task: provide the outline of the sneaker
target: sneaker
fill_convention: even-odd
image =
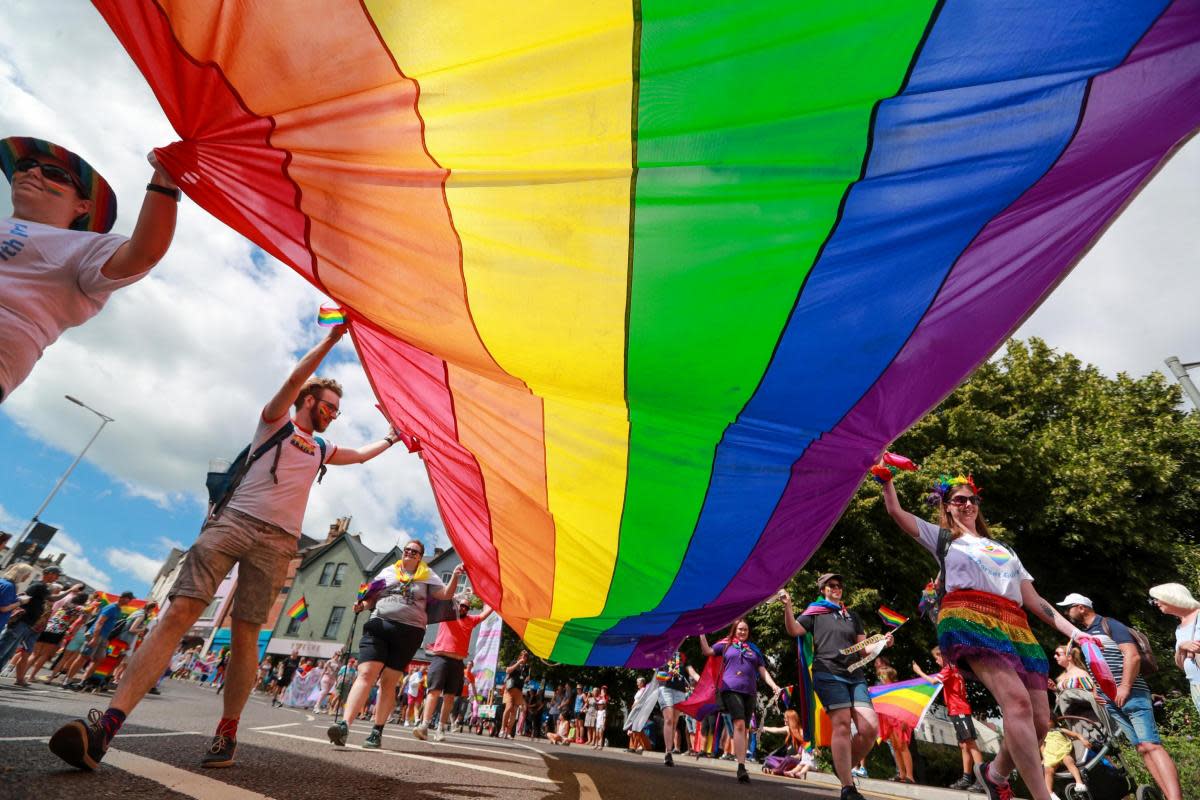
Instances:
[[[664,762],[665,766],[670,767],[674,767],[674,762],[671,751],[665,754]]]
[[[957,780],[948,786],[949,789],[960,790],[967,790],[977,782],[974,776],[964,774]]]
[[[433,742],[444,742],[446,737],[444,732],[439,728],[434,731],[432,736]]]
[[[414,728],[412,732],[414,737],[422,741],[426,741],[428,736],[428,726],[423,723]]]
[[[335,745],[341,747],[345,746],[349,731],[348,725],[344,721],[340,720],[334,723],[327,728],[327,734],[331,742]]]
[[[989,800],[1013,800],[1014,795],[1009,783],[997,784],[988,777],[990,762],[975,765],[974,770],[977,781],[982,785],[983,792]]]
[[[868,777],[868,772],[866,768],[859,766],[855,766],[857,767],[852,768],[851,773],[854,777],[864,778]]]
[[[154,695],[161,695],[161,691],[156,685],[155,687],[151,687],[148,691],[149,694]]]
[[[750,781],[749,775],[744,764],[738,764],[736,778],[739,783],[749,783]]]
[[[98,709],[89,710],[88,721],[80,719],[68,723],[57,730],[49,740],[49,749],[62,760],[78,769],[93,770],[97,769],[108,747],[108,740],[99,725],[100,718],[104,715]]]
[[[840,800],[867,800],[864,796],[860,794],[854,786],[850,786],[841,788]]]
[[[205,768],[220,768],[232,766],[234,762],[234,755],[236,748],[236,740],[219,734],[214,736],[210,745],[201,760],[201,766]]]
[[[373,728],[370,733],[364,741],[362,745],[362,749],[380,749],[382,745],[382,732]]]

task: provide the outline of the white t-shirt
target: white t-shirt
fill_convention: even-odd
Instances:
[[[1200,640],[1200,613],[1188,624],[1183,624],[1175,629],[1177,647],[1185,641],[1195,641]],[[1188,657],[1183,660],[1185,674],[1190,683],[1200,683],[1200,665],[1195,657]]]
[[[1023,567],[1018,556],[1004,545],[989,538],[964,534],[952,540],[946,559],[946,593],[958,590],[976,590],[1002,596],[1021,605],[1021,581],[1034,579]],[[915,518],[918,525],[920,543],[936,557],[939,534],[939,527],[920,518]]]
[[[42,354],[66,329],[80,325],[100,311],[113,291],[136,282],[147,273],[120,280],[111,280],[101,274],[102,268],[127,238],[123,236],[65,229],[9,217],[0,221],[0,388],[6,398],[25,380]]]
[[[430,570],[424,580],[402,581],[397,567],[393,564],[384,568],[372,582],[381,581],[385,584],[376,596],[373,616],[416,627],[426,627],[428,623],[427,605],[431,594],[443,588],[444,584],[438,575]]]
[[[228,502],[229,507],[276,526],[299,537],[308,499],[320,465],[321,451],[313,435],[297,426],[291,436],[283,441],[275,476],[277,483],[270,473],[276,454],[275,447],[264,453],[252,466]],[[251,444],[251,453],[290,420],[287,415],[271,422],[260,420]],[[336,446],[326,440],[326,464],[336,451]]]
[[[407,680],[406,692],[409,696],[416,697],[420,695],[421,690],[422,676],[419,670],[410,674]]]

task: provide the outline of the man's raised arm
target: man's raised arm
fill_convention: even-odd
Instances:
[[[263,420],[270,422],[280,419],[288,414],[289,409],[295,402],[301,390],[323,360],[333,347],[346,332],[346,325],[340,325],[331,329],[328,335],[303,356],[277,393],[263,409]]]

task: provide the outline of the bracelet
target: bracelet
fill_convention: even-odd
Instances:
[[[152,192],[162,194],[170,197],[178,203],[181,199],[182,194],[180,189],[171,189],[167,187],[151,183],[146,184],[146,190]]]
[[[388,442],[389,446],[392,446],[399,440],[389,435],[384,437],[384,440]]]

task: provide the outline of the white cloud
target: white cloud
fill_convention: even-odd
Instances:
[[[60,530],[51,541],[43,553],[44,557],[53,558],[59,553],[66,554],[61,566],[68,576],[79,579],[95,589],[110,591],[114,584],[111,575],[94,564],[84,553],[86,549],[91,552],[92,548],[85,548],[70,535]]]
[[[105,559],[113,568],[132,576],[148,584],[152,584],[162,565],[163,560],[150,557],[144,554],[120,548],[107,548],[105,552]]]
[[[96,430],[97,418],[62,398],[69,393],[115,419],[88,453],[88,459],[122,485],[128,494],[171,509],[187,503],[199,518],[209,460],[232,457],[249,441],[260,409],[292,369],[296,356],[324,333],[312,323],[323,296],[296,274],[253,248],[245,239],[184,199],[172,250],[150,276],[114,295],[102,313],[49,348],[27,382],[4,403],[3,411],[31,436],[72,453]],[[47,20],[42,5],[31,2],[7,7],[0,26],[0,131],[40,136],[76,149],[103,172],[118,194],[120,209],[116,232],[130,233],[150,170],[144,153],[176,139],[147,84],[91,6]],[[396,520],[403,512],[440,527],[428,480],[419,459],[394,452],[366,466],[335,468],[312,496],[304,529],[321,536],[333,518],[350,513],[369,542],[382,546],[402,534]],[[347,387],[347,413],[330,432],[332,440],[353,446],[387,432],[356,360],[332,370]],[[62,57],[62,41],[72,42],[70,58]],[[8,213],[7,192],[1,193],[0,213]],[[88,79],[82,81],[80,64],[86,64]],[[36,28],[39,36],[17,35]]]

